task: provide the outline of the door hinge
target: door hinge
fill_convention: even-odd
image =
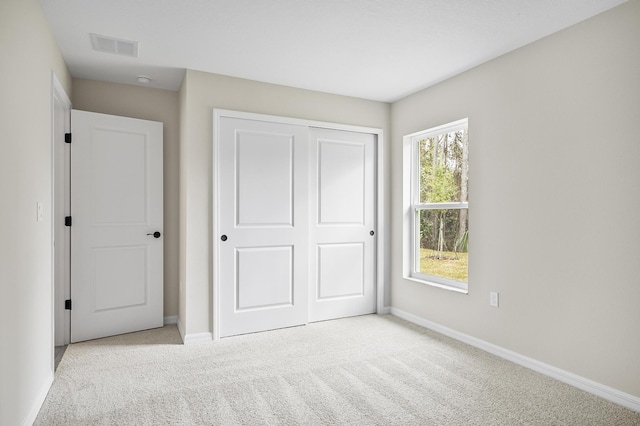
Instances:
[[[72,134],[70,133],[65,133],[65,143],[71,143],[72,141]]]
[[[71,299],[67,299],[69,300],[65,300],[65,310],[71,310],[72,308],[72,304]]]
[[[72,226],[72,217],[70,216],[66,216],[65,219],[65,226],[69,226],[68,227]]]

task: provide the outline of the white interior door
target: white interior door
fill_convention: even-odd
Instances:
[[[309,322],[373,313],[376,309],[375,276],[375,205],[375,165],[376,137],[372,134],[313,128],[310,132],[310,201],[311,221],[309,238],[311,250]]]
[[[71,176],[71,301],[71,341],[75,342],[162,326],[163,322],[163,241],[162,237],[163,215],[163,144],[162,123],[72,110]]]
[[[219,233],[216,237],[219,254],[219,287],[220,337],[304,324],[307,322],[308,254],[308,176],[307,163],[308,129],[304,126],[222,117],[219,122],[218,168],[219,172]]]

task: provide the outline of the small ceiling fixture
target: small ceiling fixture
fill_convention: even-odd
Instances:
[[[137,77],[137,81],[140,83],[144,84],[148,84],[151,82],[151,78],[147,76],[141,75]]]

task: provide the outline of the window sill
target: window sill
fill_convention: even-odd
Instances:
[[[463,294],[468,294],[468,289],[465,289],[453,286],[432,281],[426,279],[409,276],[402,277],[407,280],[422,284],[447,290]]]

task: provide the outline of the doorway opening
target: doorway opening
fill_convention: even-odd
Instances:
[[[69,171],[70,159],[70,149],[69,144],[65,142],[65,134],[70,132],[72,104],[64,89],[54,73],[52,73],[52,150],[52,187],[51,191],[52,249],[53,288],[52,308],[53,320],[53,355],[54,371],[58,365],[70,340],[70,313],[65,308],[65,300],[70,299],[70,230],[65,225],[65,217],[70,214],[70,175]]]

